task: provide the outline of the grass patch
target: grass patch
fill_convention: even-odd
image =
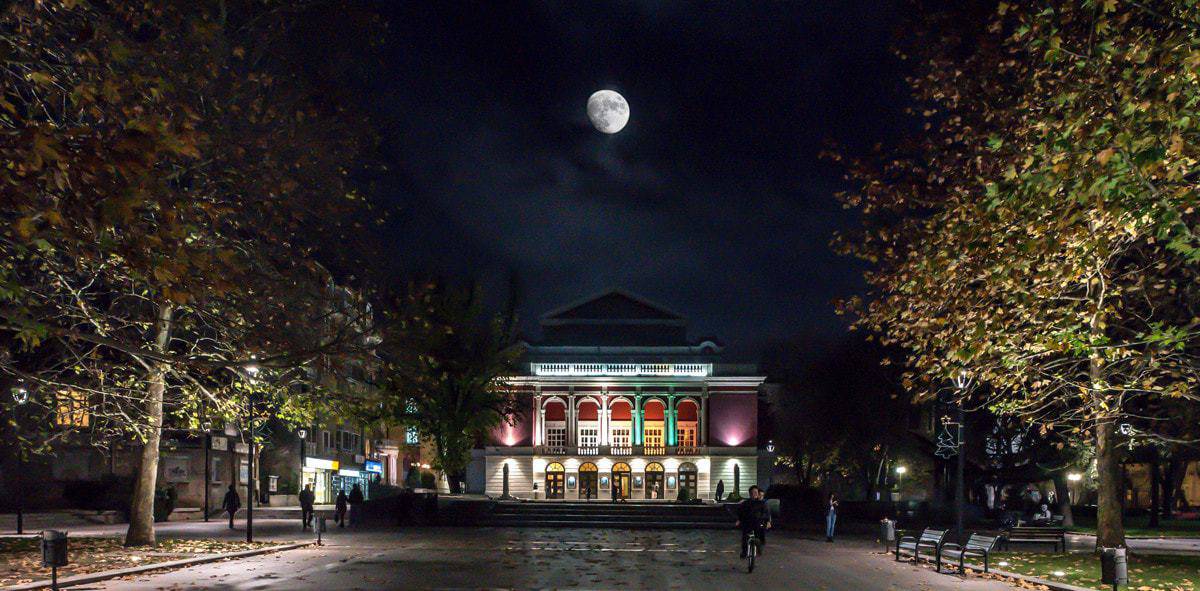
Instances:
[[[189,540],[171,539],[161,540],[155,548],[123,548],[121,538],[103,537],[69,537],[68,550],[69,565],[58,570],[60,577],[98,572],[193,557],[267,547],[276,544],[263,542],[252,543],[220,540]],[[28,538],[0,538],[0,587],[51,578],[51,569],[41,566],[40,539]]]
[[[1200,520],[1160,519],[1160,528],[1152,528],[1148,526],[1149,517],[1145,516],[1125,517],[1126,535],[1137,537],[1193,537],[1200,538]],[[1082,533],[1095,534],[1095,525],[1094,520],[1076,519],[1076,525],[1068,529]]]
[[[1047,553],[998,552],[993,554],[991,564],[998,569],[1099,590],[1112,589],[1100,583],[1101,570],[1099,557],[1091,553],[1069,553],[1065,554]],[[1133,554],[1129,556],[1129,585],[1123,589],[1147,591],[1200,591],[1200,556],[1143,555]],[[1000,562],[1008,563],[1001,567]]]

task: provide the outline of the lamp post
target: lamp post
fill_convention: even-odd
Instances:
[[[897,498],[899,498],[903,475],[907,472],[907,467],[902,465],[895,468],[895,472],[897,476]]]
[[[251,388],[247,395],[247,418],[248,446],[247,498],[247,525],[246,538],[247,542],[253,542],[253,508],[256,495],[255,486],[255,453],[254,422],[254,385],[259,369],[256,365],[251,364],[244,369],[250,377]]]
[[[16,531],[18,535],[23,534],[24,482],[24,451],[18,436],[16,440],[17,469],[14,480],[18,483],[16,494]],[[21,422],[17,414],[18,410],[26,404],[29,398],[27,389],[19,385],[12,388],[11,394],[15,405],[13,411],[14,426],[15,430],[20,428]]]
[[[956,537],[959,543],[963,543],[965,494],[964,487],[965,457],[965,433],[963,399],[972,384],[971,377],[964,368],[954,377],[954,383],[959,392],[957,403],[957,456],[955,498]]]
[[[301,428],[297,432],[298,437],[300,440],[300,471],[299,486],[297,492],[303,490],[305,484],[304,481],[304,471],[306,456],[306,438],[308,433],[306,429]]]

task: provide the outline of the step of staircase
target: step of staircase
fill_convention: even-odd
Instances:
[[[497,503],[490,514],[479,525],[523,527],[635,528],[640,529],[656,528],[677,529],[716,529],[733,527],[734,519],[724,506],[714,505],[681,505],[657,503],[550,502],[505,502]]]

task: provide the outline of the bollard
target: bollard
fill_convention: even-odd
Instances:
[[[891,548],[892,544],[895,540],[895,528],[896,522],[887,518],[881,519],[880,541],[886,552]]]
[[[1121,584],[1128,584],[1128,575],[1127,552],[1126,548],[1102,548],[1101,552],[1102,572],[1102,577],[1101,582],[1113,585],[1114,591],[1118,589]]]
[[[317,533],[318,541],[317,539],[318,546],[323,545],[322,538],[322,533],[327,531],[327,517],[321,516],[317,518]]]
[[[67,533],[54,530],[44,530],[42,534],[41,546],[42,552],[42,566],[52,568],[52,589],[58,591],[57,578],[57,568],[68,565],[68,546]]]

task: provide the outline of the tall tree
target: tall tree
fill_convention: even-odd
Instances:
[[[489,314],[479,287],[461,287],[435,282],[412,284],[387,312],[379,351],[383,362],[384,387],[380,390],[385,399],[380,406],[400,423],[416,426],[422,435],[431,439],[437,448],[434,467],[447,476],[451,492],[461,492],[460,482],[470,460],[470,449],[493,429],[519,412],[517,396],[503,381],[513,372],[515,362],[522,352],[515,335],[515,317],[512,304],[501,314]]]
[[[919,61],[911,82],[928,130],[913,142],[850,167],[859,188],[845,195],[846,203],[864,212],[865,232],[840,238],[840,246],[872,263],[868,297],[847,302],[862,327],[874,330],[908,351],[911,385],[944,381],[964,371],[987,386],[985,404],[996,413],[1018,415],[1042,428],[1087,437],[1095,444],[1099,493],[1098,546],[1124,546],[1120,501],[1121,424],[1146,419],[1140,412],[1156,397],[1198,401],[1195,345],[1200,318],[1200,250],[1195,169],[1200,127],[1200,88],[1196,66],[1200,48],[1200,9],[1195,2],[1073,1],[1049,5],[1033,2],[1002,2],[984,29],[963,28],[941,14],[905,52]]]
[[[166,1],[149,5],[38,0],[10,3],[0,21],[4,90],[0,98],[0,157],[11,164],[0,173],[0,286],[0,330],[35,356],[52,353],[53,363],[23,364],[18,356],[0,360],[0,370],[37,384],[44,404],[55,405],[61,397],[81,401],[106,420],[101,427],[134,434],[143,442],[126,544],[154,544],[152,509],[164,410],[186,416],[204,397],[211,412],[235,413],[229,392],[247,392],[236,371],[259,352],[258,364],[284,368],[309,363],[320,354],[356,347],[354,312],[331,316],[330,309],[345,307],[331,292],[332,275],[311,258],[317,238],[349,238],[348,216],[370,220],[348,183],[348,163],[370,137],[364,126],[319,100],[282,56],[290,25],[312,2]],[[275,390],[286,408],[288,388]]]

